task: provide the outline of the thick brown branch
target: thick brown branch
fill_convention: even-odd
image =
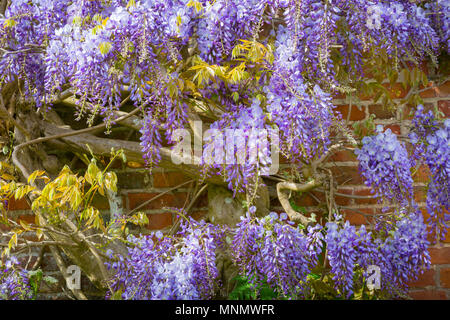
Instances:
[[[280,182],[276,185],[278,198],[283,208],[289,216],[290,220],[295,222],[299,222],[305,226],[311,222],[308,218],[293,209],[289,202],[289,198],[287,194],[284,190],[289,190],[299,192],[306,192],[311,190],[321,185],[321,182],[317,180],[312,180],[305,184],[301,184],[290,182]]]
[[[41,124],[45,135],[52,136],[60,135],[62,137],[57,140],[63,141],[70,150],[80,152],[89,153],[88,144],[95,155],[109,156],[112,148],[116,150],[122,149],[126,156],[127,160],[139,163],[144,163],[143,155],[141,151],[141,147],[138,142],[118,140],[114,139],[101,138],[88,134],[66,134],[74,131],[69,129],[59,127],[44,121]],[[199,166],[192,164],[175,164],[173,160],[180,160],[178,155],[172,153],[170,149],[164,147],[160,149],[161,160],[157,165],[163,168],[179,170],[191,177],[197,179],[201,179],[201,172]],[[225,185],[223,179],[218,176],[211,176],[204,180],[215,184]],[[61,143],[53,140],[47,140],[47,143],[52,144],[61,148]]]

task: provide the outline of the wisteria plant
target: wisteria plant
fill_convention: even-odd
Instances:
[[[409,284],[430,266],[429,242],[444,240],[449,222],[450,122],[435,110],[427,110],[420,92],[447,82],[445,67],[450,51],[450,2],[446,0],[421,1],[391,0],[1,0],[0,5],[0,141],[5,162],[0,162],[0,215],[12,230],[2,255],[9,256],[14,248],[30,246],[24,235],[35,231],[44,245],[48,243],[63,275],[67,277],[60,248],[109,299],[206,299],[233,296],[233,279],[240,279],[256,299],[271,289],[271,297],[290,299],[356,299],[406,297]],[[112,164],[119,157],[131,167],[178,169],[192,178],[188,199],[183,208],[167,209],[177,218],[172,229],[145,235],[130,231],[129,223],[144,225],[146,213],[125,212]],[[382,210],[359,228],[347,222],[335,200],[338,186],[329,161],[336,151],[353,151],[359,163],[359,172]],[[344,98],[352,103],[364,94],[391,111],[413,109],[412,120],[405,125],[409,132],[398,135],[380,124],[373,130],[372,117],[350,129],[349,118],[337,111],[335,98]],[[14,221],[7,215],[10,199],[28,198],[38,219],[35,224]],[[294,202],[292,195],[308,193],[316,189],[325,195],[320,212],[309,213]],[[426,208],[415,201],[414,176],[422,165],[430,170],[430,181],[426,187]],[[205,222],[191,219],[193,206],[206,189],[211,203]],[[204,144],[180,155],[176,153],[180,128]],[[107,198],[111,214],[106,222],[92,201],[96,193]],[[370,287],[367,269],[378,266],[381,280],[379,288]],[[278,154],[288,161],[290,173],[272,173]],[[269,195],[276,197],[282,208],[277,214],[269,206]],[[401,99],[392,94],[399,82],[407,93]],[[432,83],[423,65],[444,72],[435,74]],[[267,133],[262,139],[253,139],[255,130]],[[71,290],[77,299],[87,298],[81,291]],[[428,211],[429,221],[423,221],[422,210]],[[231,129],[238,135],[227,141]],[[213,197],[218,187],[223,196]]]

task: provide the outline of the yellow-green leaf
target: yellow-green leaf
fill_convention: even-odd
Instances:
[[[5,180],[14,180],[15,178],[15,177],[9,174],[5,173],[3,173],[0,177]]]
[[[101,53],[101,54],[105,55],[109,53],[109,52],[112,48],[112,43],[110,42],[102,42],[98,47]]]
[[[4,27],[13,27],[18,23],[15,20],[11,19],[6,19],[4,22]]]

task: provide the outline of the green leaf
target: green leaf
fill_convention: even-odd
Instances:
[[[239,99],[239,93],[237,92],[233,92],[232,96],[235,103],[236,101],[236,104]]]
[[[112,300],[122,300],[122,289],[120,289],[116,291],[112,294],[111,299]]]
[[[98,47],[101,53],[104,55],[108,54],[109,52],[112,48],[112,43],[110,42],[102,42]]]
[[[55,278],[51,276],[45,276],[43,279],[45,282],[51,285],[57,284],[58,282],[59,281]]]
[[[15,20],[11,19],[6,19],[4,22],[4,27],[13,27],[18,23]]]

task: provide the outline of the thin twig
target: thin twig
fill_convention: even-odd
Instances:
[[[170,192],[171,192],[185,185],[194,181],[196,180],[192,179],[188,181],[178,185],[168,190],[161,193],[160,193],[154,197],[146,201],[127,213],[126,216],[128,216],[135,212],[136,211],[142,208],[151,202]]]
[[[209,184],[205,184],[195,195],[189,204],[185,211],[186,211],[186,217],[189,216],[190,211],[197,200],[203,192],[207,189],[208,185]],[[181,219],[178,219],[173,225],[169,232],[169,235],[174,235],[178,230],[180,223]]]

